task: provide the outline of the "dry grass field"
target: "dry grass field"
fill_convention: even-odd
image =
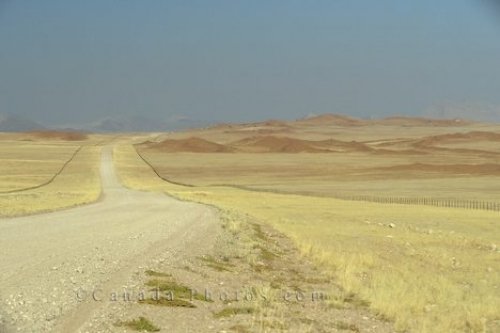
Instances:
[[[271,225],[294,240],[305,255],[310,256],[345,289],[336,296],[340,302],[355,296],[381,317],[393,321],[397,330],[415,332],[495,332],[500,330],[500,252],[499,211],[376,203],[335,199],[340,194],[363,194],[379,197],[421,197],[448,200],[481,200],[494,203],[499,201],[499,155],[495,144],[500,136],[499,127],[474,124],[434,123],[417,124],[397,119],[388,124],[356,124],[330,125],[322,118],[321,125],[272,122],[239,126],[223,125],[214,128],[177,134],[167,134],[135,147],[162,178],[192,186],[177,185],[160,180],[150,168],[143,163],[133,147],[124,145],[115,149],[115,162],[123,182],[131,188],[167,192],[180,198],[214,205],[230,211],[246,214]]]
[[[239,126],[233,125],[161,136],[156,139],[137,146],[138,151],[153,164],[159,173],[176,182],[191,185],[224,185],[241,186],[251,189],[337,197],[354,196],[367,196],[413,198],[427,197],[442,200],[476,200],[488,202],[498,202],[500,198],[500,184],[497,180],[500,175],[500,126],[473,124],[446,127],[422,126],[412,126],[412,121],[405,126],[361,124],[353,126],[328,125],[328,118],[318,120],[322,124],[303,122],[292,123],[272,122]]]
[[[130,188],[165,193],[187,201],[193,201],[220,207],[228,229],[253,229],[246,219],[268,225],[290,238],[303,255],[296,260],[313,259],[322,272],[333,280],[331,306],[340,309],[354,306],[370,311],[402,332],[496,332],[500,330],[500,251],[499,212],[494,205],[500,203],[500,127],[482,124],[397,118],[383,121],[363,122],[345,117],[327,116],[295,122],[271,121],[257,124],[225,125],[185,132],[113,137],[39,132],[0,135],[0,216],[7,217],[62,209],[96,201],[101,193],[99,169],[102,144],[115,143],[114,163],[123,184]],[[437,202],[449,207],[453,202],[486,202],[471,209],[432,206]],[[275,271],[262,272],[272,277]],[[400,205],[394,198],[405,199]]]
[[[56,132],[35,132],[37,133],[5,134],[0,137],[0,217],[23,215],[55,210],[92,202],[98,199],[100,195],[99,164],[101,148],[95,145],[101,138]]]

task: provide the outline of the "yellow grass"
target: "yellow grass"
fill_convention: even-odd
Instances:
[[[88,203],[95,201],[99,198],[101,191],[99,173],[100,147],[92,146],[85,146],[76,156],[75,158],[53,182],[37,189],[13,193],[0,193],[0,216],[15,216],[50,211]],[[5,172],[0,180],[0,187],[3,191],[16,190],[45,183],[53,177],[70,157],[78,146],[74,144],[58,143],[27,143],[11,141],[1,143],[0,148],[2,152],[0,160],[1,169]]]
[[[353,292],[370,303],[370,308],[375,312],[395,322],[396,329],[414,332],[473,332],[494,331],[499,329],[500,311],[500,253],[496,246],[500,244],[499,224],[499,212],[475,211],[419,206],[397,205],[386,205],[307,196],[252,192],[233,188],[208,186],[192,188],[173,185],[160,181],[155,175],[138,157],[131,146],[121,146],[115,150],[115,159],[122,181],[131,188],[167,192],[183,199],[197,201],[248,214],[270,224],[296,241],[304,253],[313,256],[322,267],[333,275],[348,292]],[[172,155],[170,160],[164,159],[162,167],[177,163]]]
[[[402,197],[406,198],[427,197],[442,199],[500,201],[500,183],[497,176],[489,175],[471,175],[407,172],[401,175],[390,171],[382,173],[375,168],[422,162],[435,164],[452,163],[492,163],[492,159],[484,158],[469,159],[457,156],[444,156],[439,154],[428,156],[376,156],[360,153],[328,154],[309,153],[295,154],[257,154],[247,153],[227,154],[193,153],[165,153],[141,150],[141,154],[155,165],[160,173],[168,178],[180,183],[205,186],[226,184],[244,186],[253,189],[317,195],[321,196],[352,195],[375,195],[379,197]]]
[[[78,146],[65,144],[45,144],[29,142],[9,141],[0,141],[0,192],[12,190],[16,190],[35,186],[47,181],[59,170],[64,162],[69,159]]]

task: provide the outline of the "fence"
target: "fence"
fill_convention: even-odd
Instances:
[[[477,210],[500,211],[500,203],[498,202],[471,200],[449,199],[443,199],[428,197],[381,197],[365,195],[351,195],[335,194],[334,197],[339,199],[355,201],[362,201],[387,204],[395,204],[418,205],[452,208],[459,208],[473,210]]]
[[[248,191],[259,192],[264,192],[289,195],[302,195],[328,197],[332,197],[337,199],[353,201],[360,201],[387,204],[420,205],[450,208],[457,208],[473,210],[483,210],[500,212],[500,202],[496,202],[473,200],[447,199],[441,199],[429,197],[388,197],[364,195],[349,195],[337,193],[329,195],[321,195],[313,193],[298,193],[269,189],[252,188],[244,185],[224,184],[214,184],[213,187],[230,187]],[[176,185],[190,187],[197,187],[196,185],[181,183],[173,181],[162,176],[148,160],[142,156],[136,147],[135,151],[142,161],[149,166],[156,175],[161,179],[165,181]]]
[[[70,158],[66,161],[65,161],[61,167],[51,178],[44,182],[40,184],[33,186],[25,188],[10,190],[4,191],[0,191],[0,194],[9,194],[23,192],[27,191],[41,188],[50,184],[54,182],[55,180],[66,168],[75,158],[80,151],[82,150],[83,146],[79,146],[73,153]]]

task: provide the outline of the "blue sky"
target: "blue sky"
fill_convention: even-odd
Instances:
[[[0,0],[0,111],[23,115],[48,124],[84,123],[107,116],[142,114],[164,119],[179,115],[199,120],[220,121],[249,121],[270,118],[292,119],[310,114],[332,112],[364,117],[376,117],[397,114],[417,115],[426,114],[500,118],[500,14],[484,0],[379,0],[286,0],[190,0],[147,0],[100,0],[70,1]]]

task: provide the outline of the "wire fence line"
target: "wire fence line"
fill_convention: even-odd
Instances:
[[[472,210],[483,210],[500,212],[500,202],[475,200],[451,199],[424,197],[406,197],[392,196],[388,197],[368,195],[357,195],[337,193],[323,195],[319,194],[294,192],[271,189],[262,189],[250,187],[242,185],[226,184],[215,184],[207,187],[227,187],[239,189],[247,191],[271,193],[289,195],[302,195],[322,197],[329,197],[342,200],[368,202],[384,204],[390,204],[426,206],[430,206],[448,208],[456,208]],[[164,177],[138,150],[137,147],[134,147],[137,154],[144,163],[162,180],[175,185],[193,188],[200,187],[195,185],[177,182]]]
[[[474,200],[434,198],[430,197],[404,197],[394,196],[388,197],[368,195],[357,195],[341,193],[335,193],[323,194],[308,192],[307,193],[301,192],[283,191],[271,189],[260,189],[241,185],[221,184],[215,185],[215,187],[230,187],[248,191],[274,193],[279,194],[298,195],[302,195],[320,197],[328,197],[341,200],[369,202],[383,204],[415,205],[424,206],[430,206],[448,208],[457,208],[473,210],[481,210],[496,211],[500,212],[500,202]]]
[[[496,211],[500,212],[500,202],[485,201],[477,200],[449,199],[444,199],[428,197],[382,197],[366,195],[351,195],[335,194],[333,196],[339,199],[355,201],[361,201],[378,203],[389,204],[419,205],[426,206],[431,206],[449,208],[459,208],[473,210],[481,210]]]
[[[70,158],[66,161],[64,163],[62,166],[51,178],[44,182],[40,184],[34,186],[18,189],[4,191],[0,191],[0,194],[9,194],[22,192],[41,188],[50,184],[54,182],[55,180],[66,168],[75,158],[80,151],[81,151],[84,146],[79,146],[73,153]]]

